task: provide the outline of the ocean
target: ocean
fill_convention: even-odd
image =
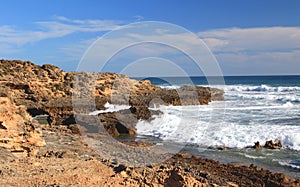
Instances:
[[[225,85],[209,85],[205,77],[200,77],[182,78],[178,77],[156,78],[142,78],[149,80],[154,84],[167,89],[176,88],[191,82],[195,85],[219,88],[225,91],[225,101],[212,101],[209,105],[193,106],[156,106],[151,109],[156,110],[160,110],[165,113],[160,116],[155,116],[154,120],[150,121],[139,121],[137,125],[137,139],[147,141],[152,141],[161,143],[172,142],[181,146],[184,145],[182,151],[191,153],[206,158],[212,158],[224,163],[243,164],[249,165],[254,164],[258,166],[278,172],[282,172],[291,177],[300,177],[300,76],[228,76],[224,77]],[[280,140],[283,146],[282,150],[270,150],[264,149],[259,151],[251,148],[258,140],[262,146],[269,140]],[[227,150],[221,150],[217,147],[227,147]]]

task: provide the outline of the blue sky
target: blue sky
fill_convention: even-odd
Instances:
[[[0,2],[1,7],[0,16],[0,58],[29,60],[39,64],[50,63],[58,66],[68,71],[74,71],[82,56],[89,45],[104,34],[120,26],[140,21],[160,21],[167,22],[181,26],[195,33],[205,42],[217,59],[225,75],[279,74],[300,74],[300,0],[249,0],[245,1],[235,0],[190,0],[186,1],[166,0],[131,0],[123,1],[119,0],[97,1],[45,0],[41,1],[31,0],[24,1],[4,0]]]

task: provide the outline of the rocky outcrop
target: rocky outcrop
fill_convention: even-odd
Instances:
[[[251,147],[258,150],[261,150],[262,148],[269,149],[276,149],[278,150],[282,148],[282,144],[280,140],[274,140],[276,141],[270,140],[268,141],[266,141],[264,146],[261,146],[259,142],[257,141],[254,146]]]
[[[115,137],[120,135],[121,134],[128,134],[132,135],[135,134],[135,125],[138,121],[140,119],[147,120],[151,120],[152,115],[157,115],[161,114],[161,112],[156,110],[154,111],[149,109],[145,107],[139,108],[137,110],[137,106],[134,106],[129,109],[116,112],[103,113],[98,115],[99,118],[102,124],[108,133]]]
[[[105,125],[114,136],[121,132],[127,132],[132,133],[134,124],[128,125],[129,122],[134,123],[140,119],[149,119],[152,115],[148,107],[152,105],[157,105],[161,104],[170,105],[192,105],[207,104],[213,100],[223,100],[223,91],[206,87],[192,86],[184,86],[178,89],[168,90],[152,85],[149,80],[140,81],[131,79],[127,76],[113,73],[84,73],[64,72],[57,67],[49,64],[38,66],[28,61],[8,60],[0,60],[0,84],[1,86],[0,93],[5,93],[9,95],[17,106],[25,106],[26,110],[33,116],[40,115],[49,115],[48,122],[52,125],[65,125],[69,126],[77,123],[74,118],[74,114],[81,114],[91,112],[91,103],[95,103],[96,109],[104,109],[104,105],[107,101],[113,104],[128,104],[132,106],[130,112],[135,119],[129,118],[124,125],[122,121],[117,122],[117,118],[113,118],[114,114],[99,115],[100,120],[105,124],[109,124],[112,126]],[[73,108],[73,102],[80,103],[79,107]],[[127,126],[127,130],[121,130],[123,126]],[[72,93],[77,99],[72,100]]]
[[[264,146],[264,148],[271,149],[281,149],[282,147],[281,141],[279,140],[274,140],[276,141],[269,140],[268,142],[267,140]]]
[[[45,141],[41,136],[42,134],[40,130],[35,126],[37,126],[36,122],[32,120],[31,116],[27,113],[24,106],[17,106],[13,103],[9,97],[5,97],[1,96],[0,99],[0,147],[7,149],[11,152],[16,156],[26,156],[29,154],[34,154],[35,147],[45,146]]]
[[[258,141],[253,144],[255,145],[251,147],[257,150],[261,150],[262,148],[259,141]]]
[[[164,186],[169,187],[183,187],[181,186],[190,187],[199,186],[199,187],[203,186],[201,187],[209,186],[209,182],[204,179],[202,179],[202,182],[201,182],[197,180],[193,177],[189,176],[189,174],[182,171],[181,168],[175,168],[170,172],[170,176],[165,180]]]
[[[142,186],[299,186],[299,179],[288,179],[283,174],[270,172],[252,165],[250,167],[227,164],[222,164],[215,160],[197,158],[188,154],[177,154],[162,163],[137,168],[129,167],[104,159],[93,150],[77,135],[79,132],[74,123],[82,123],[92,120],[103,123],[93,126],[87,124],[85,130],[95,132],[101,127],[116,137],[121,133],[134,134],[134,124],[139,119],[151,120],[151,116],[160,112],[148,110],[148,105],[171,104],[175,105],[192,104],[204,104],[216,99],[222,99],[223,92],[216,89],[186,86],[177,90],[167,90],[151,85],[149,81],[136,81],[122,75],[107,73],[97,75],[96,88],[92,95],[97,109],[104,109],[104,103],[109,102],[130,104],[132,108],[113,113],[107,113],[96,116],[83,115],[90,110],[88,102],[92,101],[88,97],[81,101],[81,106],[78,110],[79,118],[83,121],[75,121],[71,98],[74,73],[67,73],[52,65],[37,66],[30,62],[0,60],[0,185],[18,186],[22,180],[22,186]],[[39,124],[31,117],[37,115],[50,115],[47,120],[52,126]],[[131,146],[134,150],[138,146],[147,148],[149,143],[140,143],[133,141]],[[275,142],[268,142],[272,147],[280,145]],[[115,85],[119,84],[119,89],[113,89]],[[25,158],[18,158],[14,156],[29,156]],[[92,76],[91,72],[87,73],[85,77]],[[83,88],[89,83],[83,81]],[[112,99],[112,95],[119,96]],[[43,132],[38,128],[42,126]],[[112,145],[107,145],[113,150]],[[67,126],[55,126],[63,124]],[[47,140],[48,146],[44,146]]]
[[[197,186],[271,186],[299,186],[300,180],[289,179],[281,173],[273,173],[267,170],[259,168],[253,165],[247,166],[243,166],[228,164],[222,164],[217,161],[198,158],[185,153],[181,154],[177,154],[165,162],[154,166],[139,168],[131,168],[124,166],[120,167],[120,164],[117,168],[122,168],[122,170],[115,175],[113,175],[108,184],[112,186],[116,186],[120,185],[127,186],[171,186],[184,186],[188,187]]]

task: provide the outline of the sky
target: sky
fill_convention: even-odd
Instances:
[[[170,23],[186,29],[194,34],[203,41],[218,63],[224,75],[300,75],[300,1],[296,0],[191,0],[184,1],[174,0],[109,0],[105,1],[67,0],[45,0],[41,1],[33,0],[2,0],[0,4],[1,8],[0,15],[0,59],[14,59],[29,60],[37,64],[53,64],[67,71],[75,71],[81,59],[93,42],[118,28],[129,24],[147,21],[156,21]],[[193,43],[182,35],[175,40]],[[155,67],[167,60],[153,62]],[[150,50],[134,49],[146,54]],[[181,62],[181,66],[190,66],[190,63]],[[152,52],[151,61],[158,60]],[[162,32],[160,36],[165,39],[167,35]],[[113,65],[109,71],[117,71]]]

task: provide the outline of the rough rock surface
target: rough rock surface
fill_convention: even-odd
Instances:
[[[0,147],[7,149],[11,152],[16,156],[26,156],[35,152],[34,147],[39,146],[44,146],[46,141],[41,137],[42,135],[41,129],[36,128],[37,126],[36,121],[33,121],[30,115],[26,111],[25,106],[17,106],[13,103],[9,97],[4,97],[0,97],[0,122],[1,126],[0,131]]]
[[[0,155],[0,185],[11,186],[18,186],[22,180],[22,186],[171,186],[185,186],[187,187],[198,186],[287,186],[296,187],[300,185],[300,179],[290,179],[279,173],[273,173],[269,171],[252,165],[248,166],[243,166],[227,164],[222,164],[217,161],[195,157],[186,153],[177,154],[164,162],[156,165],[150,165],[146,167],[139,167],[135,168],[126,166],[105,158],[98,154],[84,143],[80,136],[74,135],[61,131],[52,132],[47,130],[43,131],[47,145],[43,147],[38,147],[38,152],[34,155],[22,158],[17,158],[5,150],[1,150]]]
[[[147,106],[155,104],[159,101],[159,104],[186,105],[208,104],[212,100],[219,100],[223,99],[223,91],[206,87],[184,86],[176,90],[166,90],[151,84],[149,80],[141,81],[133,80],[126,76],[112,73],[84,73],[64,72],[55,66],[46,64],[42,66],[36,65],[28,61],[8,60],[0,60],[0,79],[1,91],[7,93],[13,99],[17,106],[23,105],[32,116],[41,115],[49,115],[48,122],[52,125],[69,125],[76,124],[74,113],[85,113],[90,112],[96,109],[104,109],[104,103],[109,102],[115,104],[130,104],[133,108],[135,121],[139,119],[148,119],[152,116]],[[119,129],[111,129],[120,126],[115,124],[109,131],[115,135],[119,132],[124,131]],[[78,107],[73,108],[73,103],[79,103]],[[132,132],[135,128],[130,128],[126,132]],[[105,115],[100,119],[105,123]],[[106,119],[111,121],[111,115]],[[74,99],[72,103],[72,92]],[[96,107],[93,108],[93,102]]]
[[[43,136],[47,144],[43,147],[36,147],[36,154],[30,154],[26,157],[15,157],[14,153],[9,152],[5,149],[1,149],[0,156],[0,185],[13,186],[18,186],[20,181],[22,181],[22,186],[103,186],[299,186],[300,180],[286,178],[283,174],[275,174],[263,169],[258,168],[252,165],[250,167],[226,164],[220,164],[219,162],[207,159],[201,159],[184,153],[175,155],[171,158],[160,164],[137,168],[129,167],[125,166],[114,161],[105,159],[87,146],[80,136],[70,134],[63,131],[48,129],[43,127]]]
[[[271,149],[281,149],[282,147],[282,145],[280,141],[278,140],[272,141],[274,140],[269,140],[268,142],[267,140],[264,146],[264,148]]]

